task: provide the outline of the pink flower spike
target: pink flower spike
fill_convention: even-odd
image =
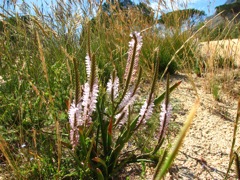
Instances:
[[[152,102],[148,102],[149,100],[147,99],[143,105],[140,111],[139,115],[140,115],[138,124],[139,123],[143,123],[144,125],[149,118],[150,120],[150,116],[151,117],[153,113],[154,103]]]
[[[112,76],[111,77],[108,82],[107,85],[107,92],[110,97],[113,93],[113,97],[115,100],[118,96],[119,94],[118,90],[119,92],[119,78],[117,77],[116,76],[114,80]]]
[[[125,72],[124,77],[125,81],[128,77],[128,73],[129,75],[130,68],[132,61],[134,51],[134,47],[135,43],[137,43],[136,46],[135,56],[133,61],[133,67],[131,75],[131,82],[133,82],[134,81],[136,77],[136,73],[138,69],[139,59],[139,57],[141,49],[143,43],[142,42],[142,37],[139,32],[132,32],[134,33],[130,34],[130,38],[131,36],[132,38],[130,42],[129,43],[128,57]],[[134,35],[136,38],[137,39],[133,38]]]
[[[126,94],[124,97],[124,98],[120,104],[119,105],[118,109],[120,109],[124,108],[126,110],[130,104],[131,106],[135,101],[137,97],[136,92],[134,95],[133,93],[133,89],[130,89]]]
[[[128,117],[130,112],[129,111],[129,106],[127,106],[125,110],[116,115],[115,116],[117,124],[119,127],[124,126],[122,125],[126,124],[127,120]]]
[[[165,103],[162,103],[161,107],[160,120],[160,134],[162,134],[164,136],[168,127],[171,116],[172,108],[170,104],[168,104],[167,108]]]
[[[85,63],[86,67],[87,77],[90,78],[91,70],[91,61],[89,56],[88,53],[85,59]]]
[[[71,129],[70,132],[70,139],[73,149],[77,146],[79,139],[79,137],[78,126],[82,126],[83,124],[83,123],[81,115],[82,108],[81,107],[81,103],[78,104],[76,108],[75,103],[74,101],[71,105],[71,106],[68,113],[69,117],[69,121]]]
[[[79,110],[75,105],[75,103],[72,103],[69,110],[68,114],[69,118],[70,127],[73,128],[76,126],[77,122],[77,121],[79,118]],[[76,120],[75,118],[76,116]]]
[[[91,115],[92,113],[92,112],[96,110],[97,97],[98,97],[99,90],[98,87],[99,89],[98,85],[97,81],[96,81],[93,86],[93,89],[91,95],[91,99],[90,103]]]
[[[96,106],[99,89],[98,91],[98,83],[97,79],[95,79],[95,83],[93,84],[92,93],[90,90],[90,86],[88,82],[86,83],[85,83],[84,87],[83,100],[82,104],[83,108],[83,121],[88,123],[86,124],[88,125],[92,121],[91,117],[93,112],[96,110]]]

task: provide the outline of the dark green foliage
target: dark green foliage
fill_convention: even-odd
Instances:
[[[219,6],[216,7],[216,13],[218,13],[222,12],[222,14],[220,14],[224,17],[230,16],[233,15],[232,17],[238,13],[240,12],[240,1],[238,0],[237,2],[230,4],[226,4]],[[239,20],[239,17],[238,18]]]
[[[115,6],[116,10],[118,11],[119,9],[123,10],[127,10],[127,9],[132,7],[136,5],[130,0],[120,0],[116,1],[112,0],[111,1],[110,0],[108,4],[108,2],[104,2],[102,6],[103,10],[104,11],[110,13],[111,13],[110,6]]]
[[[173,48],[165,49],[166,48],[162,49],[161,49],[159,54],[160,65],[159,70],[160,74],[163,73],[171,59],[174,53],[175,52]],[[178,67],[177,62],[175,61],[173,61],[168,67],[167,73],[168,71],[170,74],[174,74],[177,71]]]
[[[161,23],[165,25],[167,27],[176,27],[180,28],[184,22],[189,21],[191,25],[195,24],[195,22],[202,18],[202,17],[206,15],[204,11],[202,11],[195,9],[182,9],[184,10],[180,10],[169,12],[165,14],[163,14],[159,20],[159,23]]]
[[[167,67],[167,72],[171,74],[174,74],[179,68],[183,67],[182,65],[187,63],[190,64],[194,58],[194,50],[190,43],[185,44],[184,48],[179,51],[176,55],[174,59],[172,61],[172,58],[175,54],[177,50],[181,48],[182,44],[183,45],[187,38],[186,34],[180,34],[182,35],[174,34],[176,35],[165,37],[167,38],[162,39],[161,44],[159,48],[159,59],[160,63],[159,68],[159,74],[162,74],[165,70]],[[169,64],[170,60],[172,62]]]
[[[16,33],[20,33],[18,34],[24,36],[24,34],[30,35],[30,31],[29,27],[31,22],[31,18],[34,18],[34,16],[26,15],[24,16],[19,16],[13,17],[15,16],[8,17],[0,21],[0,36],[4,36],[4,34],[9,33],[10,33],[10,38],[12,42],[18,41],[17,40]],[[16,30],[15,28],[19,29],[21,31]]]
[[[90,21],[91,27],[91,46],[94,53],[99,53],[96,57],[96,61],[98,65],[99,69],[99,75],[101,80],[105,83],[109,79],[111,71],[114,67],[117,71],[121,81],[122,81],[121,76],[122,77],[125,64],[127,57],[128,42],[130,33],[134,30],[140,30],[144,29],[153,25],[153,11],[151,7],[144,3],[135,4],[130,2],[124,1],[118,2],[111,2],[110,4],[106,3],[103,4],[101,13],[99,14]],[[81,33],[86,33],[86,30]],[[86,27],[82,28],[86,29]]]
[[[238,0],[237,2],[230,4],[226,4],[219,6],[216,7],[216,13],[221,13],[221,17],[213,18],[213,22],[208,25],[199,33],[198,38],[202,41],[222,40],[223,39],[234,39],[239,38],[240,21],[240,17],[238,13],[240,12],[240,3]],[[199,23],[194,29],[196,30],[204,26],[204,23]]]
[[[146,4],[141,2],[137,5],[137,7],[142,13],[145,17],[149,18],[149,20],[153,20],[153,14],[154,16],[153,11],[153,9]]]
[[[138,4],[136,4],[130,0],[122,0],[124,1],[119,0],[118,2],[112,1],[109,3],[103,3],[102,10],[103,8],[103,12],[110,16],[113,16],[114,14],[114,13],[122,11],[124,14],[125,12],[126,17],[128,17],[128,11],[130,11],[134,9],[140,12],[140,14],[144,16],[149,22],[153,21],[154,17],[154,13],[152,8],[145,3],[141,2]]]

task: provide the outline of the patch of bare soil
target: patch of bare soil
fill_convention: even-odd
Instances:
[[[238,98],[229,95],[225,92],[219,92],[219,101],[215,100],[210,89],[211,85],[207,77],[198,77],[193,75],[192,80],[194,83],[201,103],[190,129],[176,158],[165,179],[168,180],[223,180],[227,171],[229,161],[229,157],[233,134],[234,122],[236,118]],[[171,76],[171,85],[180,80],[182,81],[181,85],[170,95],[170,101],[173,107],[172,121],[182,127],[190,110],[196,99],[196,92],[189,78],[183,74]],[[144,173],[141,165],[130,165],[124,174],[131,180],[140,180],[144,179],[151,180],[154,172],[154,167],[147,167]],[[240,95],[240,73],[238,73],[231,85],[229,83],[229,89],[234,88],[238,90],[234,94]],[[228,180],[235,179],[235,165],[233,163]],[[235,149],[240,146],[240,132],[238,129],[237,136],[234,150]],[[166,83],[164,81],[160,83],[160,88],[164,88]],[[219,74],[219,78],[223,78],[224,75]],[[225,86],[223,83],[220,88]],[[235,70],[239,72],[239,69]]]
[[[234,123],[237,111],[237,103],[238,99],[222,94],[220,96],[220,101],[216,101],[213,97],[213,94],[208,90],[207,90],[210,85],[206,78],[193,77],[201,103],[196,116],[186,137],[178,155],[170,171],[170,174],[167,175],[167,179],[199,179],[203,180],[208,179],[212,180],[215,179],[223,179],[227,170],[229,161],[229,156],[232,140]],[[178,117],[174,120],[183,124],[189,111],[196,99],[196,94],[193,87],[187,77],[181,76],[183,77],[176,78],[182,80],[182,82],[178,89],[172,94],[171,98],[175,107],[179,106],[178,111],[174,114]],[[238,129],[235,149],[240,146],[240,134]],[[229,179],[235,179],[234,165],[233,163]],[[237,84],[239,95],[240,89],[240,78],[235,80],[235,85]]]
[[[200,77],[194,76],[191,81],[194,82],[201,103],[190,129],[176,158],[165,179],[168,180],[217,180],[223,180],[225,176],[228,167],[230,150],[232,142],[234,123],[237,111],[237,104],[238,98],[228,95],[224,92],[220,92],[220,101],[215,100],[210,90],[211,86],[209,80],[205,77]],[[172,120],[181,127],[182,127],[190,110],[196,99],[196,92],[189,78],[183,74],[179,74],[171,77],[171,85],[180,80],[182,81],[181,85],[170,95],[170,101],[173,107],[173,111]],[[125,173],[130,180],[142,179],[151,180],[154,172],[154,167],[147,167],[144,173],[141,165],[130,165]],[[240,74],[239,72],[236,79],[235,77],[231,87],[233,86],[239,91],[234,93],[240,95]],[[233,163],[228,180],[235,179],[235,165]],[[240,132],[238,129],[235,149],[240,146]],[[160,85],[161,89],[165,87],[164,79]],[[224,75],[219,74],[219,78]]]

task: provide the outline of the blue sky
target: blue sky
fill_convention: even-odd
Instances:
[[[207,15],[211,15],[214,14],[215,10],[215,7],[223,4],[227,1],[225,0],[187,0],[187,5],[188,8],[194,8],[200,10],[204,10]],[[42,2],[47,2],[49,4],[51,4],[51,2],[56,2],[56,0],[21,0],[17,0],[17,4],[20,5],[21,5],[23,1],[24,1],[28,4],[32,4],[33,3],[40,7],[41,7]],[[157,9],[158,4],[158,0],[150,0],[151,6],[152,7],[155,9]],[[177,5],[175,5],[175,9],[181,9],[183,8],[179,6],[183,5],[180,3]],[[166,2],[169,6],[171,0],[166,0]],[[48,5],[44,5],[44,9],[46,10],[50,8],[46,6]],[[3,2],[3,0],[0,0],[0,6],[2,6]],[[136,3],[140,2],[137,0],[136,0],[132,0]],[[186,2],[186,1],[186,0],[181,0],[181,2]],[[19,8],[18,6],[17,9]],[[6,1],[8,0],[4,0]]]
[[[194,8],[196,9],[205,11],[205,12],[209,17],[209,15],[213,15],[215,12],[215,7],[223,4],[227,1],[225,0],[181,0],[181,2],[177,5],[176,5],[175,9],[184,9],[184,6],[185,8],[187,3],[187,8]],[[153,8],[157,8],[158,4],[157,1],[150,1]],[[170,4],[171,0],[166,0],[166,3],[170,6],[171,6]],[[183,7],[181,7],[182,5]],[[184,2],[186,3],[183,3]]]
[[[211,0],[213,1],[205,0],[195,0],[195,2],[190,3],[189,6],[200,10],[204,10],[206,14],[210,15],[214,14],[215,10],[215,7],[223,4],[227,1],[225,0]]]

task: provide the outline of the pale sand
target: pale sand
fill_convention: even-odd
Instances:
[[[227,59],[234,59],[234,64],[236,67],[240,67],[240,40],[238,39],[230,39],[228,40],[221,40],[217,41],[201,42],[199,45],[199,51],[201,56],[207,59],[207,63],[212,67],[214,66],[214,59],[217,58],[221,57]]]

